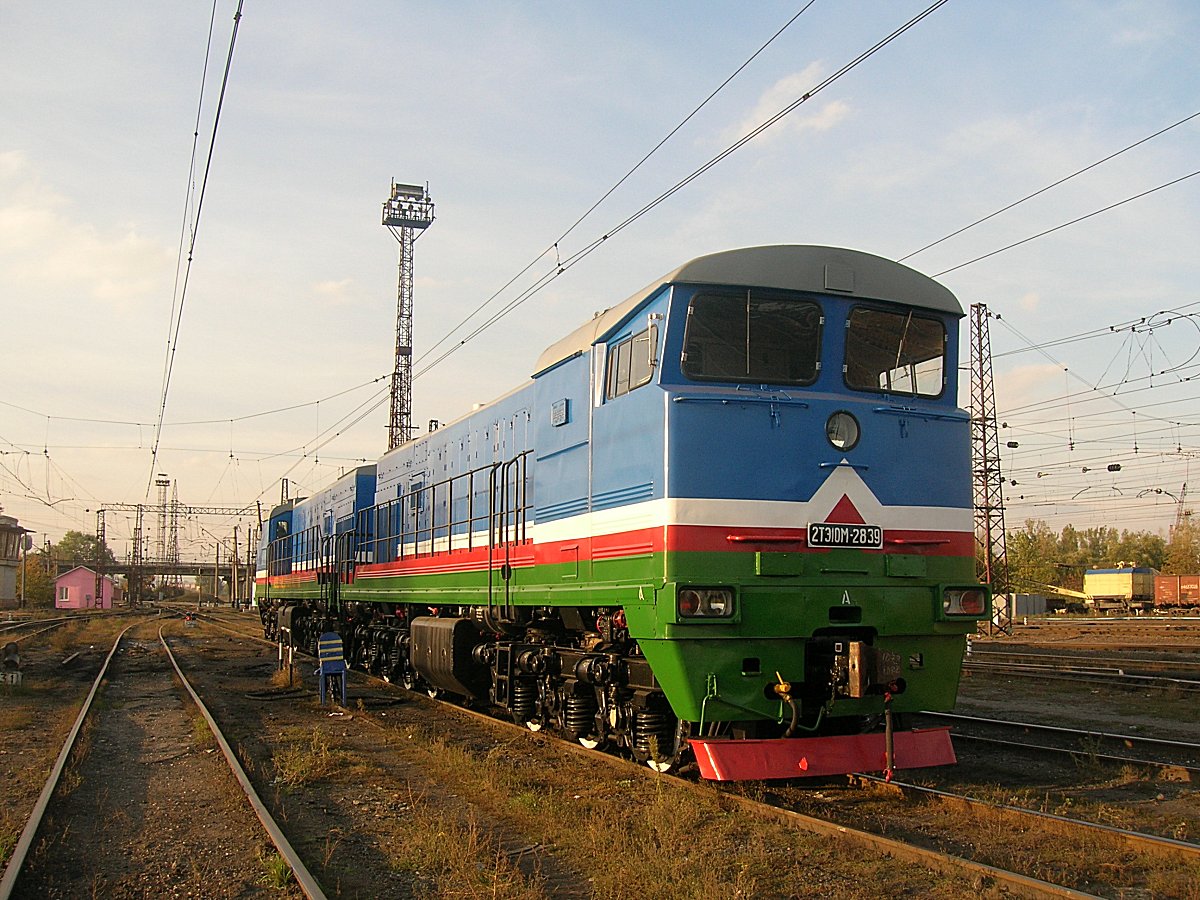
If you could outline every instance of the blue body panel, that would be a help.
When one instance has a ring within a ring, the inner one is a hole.
[[[811,385],[777,385],[690,380],[681,365],[691,299],[704,290],[744,290],[725,281],[656,283],[582,328],[547,351],[532,380],[456,421],[401,446],[310,498],[296,503],[289,523],[296,563],[316,558],[321,539],[356,527],[361,547],[376,538],[359,560],[385,563],[398,557],[405,541],[424,549],[456,548],[489,529],[485,511],[503,480],[521,478],[525,526],[546,523],[669,497],[715,500],[809,501],[836,466],[849,464],[883,506],[970,508],[971,482],[962,477],[961,461],[970,457],[969,416],[956,406],[957,323],[962,311],[947,291],[907,268],[861,254],[824,248],[785,248],[804,275],[754,269],[777,250],[734,252],[749,264],[747,278],[761,276],[768,289],[818,303],[822,313],[820,367]],[[843,349],[848,318],[855,308],[902,311],[910,307],[846,288],[851,283],[917,303],[921,317],[941,321],[949,338],[944,349],[944,389],[937,398],[849,389],[845,383]],[[657,337],[651,381],[619,396],[605,398],[606,368],[613,347],[648,328]],[[825,421],[838,410],[852,412],[862,433],[856,447],[838,452],[825,437]],[[782,284],[792,278],[823,281],[827,288],[789,290]],[[841,262],[854,263],[858,282],[834,271]],[[702,274],[706,256],[684,268]],[[501,468],[522,457],[520,473]]]
[[[831,467],[846,459],[885,505],[970,507],[970,482],[963,479],[958,461],[969,458],[969,416],[956,406],[957,345],[951,341],[946,348],[945,371],[951,375],[940,398],[924,398],[847,390],[843,380],[842,336],[851,307],[882,304],[827,295],[814,296],[824,311],[821,367],[814,384],[802,386],[697,383],[682,376],[679,361],[683,346],[683,327],[678,327],[697,288],[676,285],[659,383],[667,392],[666,427],[670,437],[667,494],[673,497],[807,501],[817,491]],[[850,411],[862,427],[858,445],[845,453],[835,450],[825,438],[825,421],[838,410]],[[956,332],[955,317],[942,315],[948,335]],[[923,460],[919,478],[914,476],[912,460]]]

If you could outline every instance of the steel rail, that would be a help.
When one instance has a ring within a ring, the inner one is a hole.
[[[723,791],[723,796],[757,815],[772,818],[813,834],[849,841],[871,850],[919,864],[945,875],[961,875],[965,872],[972,873],[984,881],[991,880],[1005,887],[1007,895],[1035,898],[1055,897],[1072,898],[1093,898],[1097,896],[1078,890],[982,863],[847,826]]]
[[[1188,651],[1193,660],[1177,659],[1143,659],[1078,655],[1067,656],[1047,653],[1028,653],[1017,651],[982,650],[975,646],[968,660],[992,663],[1022,662],[1041,663],[1045,665],[1090,668],[1114,668],[1122,670],[1133,670],[1134,674],[1165,673],[1179,674],[1184,672],[1200,674],[1200,663],[1194,661],[1195,650]]]
[[[1095,895],[971,860],[853,828],[770,804],[739,796],[724,788],[718,788],[724,798],[756,814],[767,817],[815,835],[853,842],[859,846],[914,863],[946,875],[961,875],[967,872],[1003,885],[1012,896],[1035,898],[1053,897],[1095,899]],[[694,787],[694,782],[678,776],[658,773],[648,767],[618,757],[588,749],[564,739],[557,739],[561,748],[590,762],[601,762],[617,769],[624,774],[634,774],[644,779],[668,778],[682,785]],[[414,692],[360,670],[351,670],[368,681],[412,695],[420,702],[432,702],[462,717],[486,723],[492,727],[527,735],[531,732],[524,726]],[[243,634],[214,619],[204,616],[206,621],[243,638],[276,646],[275,643],[255,635]],[[385,727],[368,715],[359,718],[381,728]]]
[[[126,633],[138,623],[131,623],[118,635],[87,695],[80,711],[64,742],[63,746],[10,857],[3,876],[0,880],[0,900],[9,900],[16,884],[52,796],[57,787],[69,757],[75,746],[79,734],[103,679],[107,673],[109,665]]]
[[[988,744],[1005,748],[1040,753],[1077,757],[1082,756],[1099,761],[1123,765],[1131,765],[1168,771],[1181,772],[1200,776],[1200,766],[1098,753],[1083,749],[1025,743],[958,732],[951,732],[956,741],[962,741]]]
[[[892,790],[908,798],[923,796],[948,804],[956,804],[970,809],[1000,812],[1013,816],[1031,818],[1072,828],[1080,831],[1096,833],[1119,839],[1129,848],[1167,858],[1194,861],[1200,858],[1200,845],[1161,836],[1148,834],[1017,806],[992,802],[952,792],[896,781],[888,782],[875,776],[858,773],[855,778],[883,790]]]
[[[1053,733],[1074,737],[1099,738],[1118,741],[1128,744],[1141,744],[1179,751],[1190,752],[1200,752],[1200,744],[1169,739],[1068,728],[1067,727],[972,716],[956,713],[922,711],[916,715],[969,724],[975,724]]]
[[[920,865],[946,875],[961,875],[965,872],[1003,884],[1011,895],[1034,898],[1055,897],[1092,899],[1095,895],[975,861],[802,813],[784,807],[734,794],[728,787],[717,788],[724,798],[757,815],[773,819],[811,834],[850,842],[867,849]],[[695,782],[677,775],[664,774],[622,758],[590,750],[559,738],[562,748],[591,762],[601,760],[625,773],[635,772],[644,779],[666,778],[681,785],[694,788]],[[525,727],[442,701],[432,700],[457,714],[489,723],[507,730],[528,733]],[[380,681],[403,691],[402,686]],[[418,699],[429,699],[418,693]]]
[[[176,674],[205,720],[256,815],[282,857],[292,870],[300,887],[311,900],[325,900],[326,896],[316,879],[312,875],[262,802],[235,753],[208,709],[183,673],[160,627],[159,638]]]
[[[1004,885],[1009,895],[1032,898],[1057,897],[1095,899],[1095,895],[929,848],[855,828],[735,794],[728,787],[718,787],[721,797],[759,816],[770,818],[814,835],[850,842],[867,849],[925,867],[944,875],[960,876],[965,872]],[[696,782],[677,775],[659,773],[648,767],[619,757],[589,749],[551,734],[561,748],[590,762],[602,762],[617,769],[623,774],[634,774],[644,779],[665,779],[694,790]],[[413,695],[417,700],[435,703],[457,715],[482,722],[502,730],[530,734],[526,727],[480,712],[428,697],[424,693],[408,691],[401,686],[360,672],[369,680]],[[363,720],[384,728],[367,715]]]
[[[1116,684],[1127,687],[1174,688],[1189,692],[1200,691],[1200,681],[1148,676],[1121,674],[1113,671],[1083,667],[1069,668],[1001,663],[975,662],[967,660],[962,665],[963,670],[988,671],[1053,680],[1087,683]]]
[[[46,626],[35,631],[31,631],[18,635],[12,636],[10,639],[11,644],[29,640],[56,629],[62,627],[63,623],[54,623]]]
[[[1033,624],[1040,625],[1062,626],[1081,625],[1099,625],[1127,622],[1150,626],[1166,626],[1178,624],[1190,624],[1196,622],[1196,617],[1200,610],[1196,612],[1181,613],[1175,616],[1155,617],[1145,616],[1115,616],[1076,618],[1068,617],[1030,617]]]

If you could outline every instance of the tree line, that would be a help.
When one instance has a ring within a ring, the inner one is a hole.
[[[1121,568],[1131,566],[1155,568],[1164,574],[1200,574],[1200,527],[1187,516],[1172,529],[1169,539],[1151,532],[1122,530],[1107,526],[1079,529],[1069,525],[1056,534],[1044,521],[1028,519],[1022,529],[1006,531],[1007,590],[1036,593],[1040,584],[1081,591],[1083,587],[1083,574],[1088,569]]]
[[[110,548],[95,535],[74,531],[67,531],[57,543],[31,551],[26,555],[23,564],[25,606],[44,607],[54,606],[55,600],[54,583],[57,576],[77,566],[86,566],[94,570],[99,565],[105,568],[116,564],[116,558]],[[152,589],[152,585],[147,584],[145,589]],[[22,576],[19,572],[18,585]]]

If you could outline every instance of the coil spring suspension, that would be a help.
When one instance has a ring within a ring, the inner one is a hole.
[[[368,654],[368,669],[374,674],[385,676],[389,674],[391,667],[391,652],[394,636],[386,630],[380,630],[375,632],[369,645]]]
[[[510,705],[514,721],[518,723],[524,723],[534,718],[537,706],[537,682],[525,679],[514,679],[510,686]]]
[[[669,759],[674,753],[674,734],[676,726],[675,717],[669,712],[651,709],[638,709],[635,715],[634,749],[639,758],[650,759]]]
[[[564,723],[567,731],[574,737],[586,737],[595,730],[595,715],[597,708],[595,696],[589,695],[573,695],[565,698],[564,713]]]

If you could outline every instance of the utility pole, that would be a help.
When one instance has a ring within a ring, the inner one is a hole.
[[[20,537],[21,542],[20,547],[21,564],[20,569],[20,576],[18,608],[24,609],[26,605],[25,591],[26,575],[26,570],[28,562],[28,552],[32,544],[32,539],[29,532],[24,532]],[[55,598],[55,605],[58,603]]]
[[[1001,470],[988,320],[989,314],[985,304],[972,304],[971,309],[971,398],[972,470],[977,563],[982,579],[995,591],[1008,589],[1003,493],[1003,479]],[[1012,629],[1012,614],[1011,603],[1007,595],[998,609],[994,602],[988,632],[995,630],[1008,634]]]
[[[180,507],[178,496],[178,482],[176,479],[172,485],[172,496],[169,515],[170,525],[168,547],[168,561],[173,566],[178,566],[180,561],[179,550],[179,529]],[[177,587],[181,584],[181,577],[175,573],[171,578],[171,583]]]
[[[248,610],[253,602],[253,595],[255,583],[257,566],[255,562],[254,552],[257,541],[252,535],[257,535],[261,540],[261,521],[257,532],[249,525],[246,546],[246,559],[245,574],[246,582],[244,594]]]
[[[382,224],[389,228],[400,244],[397,301],[395,364],[391,385],[388,440],[388,450],[392,450],[411,439],[412,337],[413,305],[413,248],[418,232],[422,232],[434,221],[434,205],[426,187],[397,183],[392,181],[390,197],[383,204]]]

